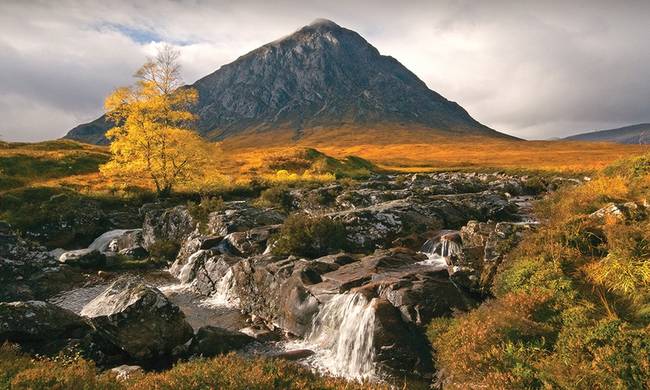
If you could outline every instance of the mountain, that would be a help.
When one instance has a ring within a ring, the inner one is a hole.
[[[367,128],[379,126],[385,129],[391,126],[414,126],[448,134],[471,134],[510,138],[483,125],[475,120],[459,105],[430,90],[423,81],[392,57],[383,55],[356,32],[343,28],[330,20],[318,20],[286,37],[262,46],[190,85],[199,91],[199,101],[195,109],[199,117],[198,131],[208,139],[219,140],[238,135],[279,130],[291,131],[294,139],[300,139],[306,130],[343,127]],[[86,142],[108,143],[103,134],[111,125],[102,117],[95,121],[75,127],[64,137]]]
[[[613,129],[590,132],[576,135],[565,138],[567,140],[596,141],[607,141],[625,144],[650,144],[650,123],[645,123]]]

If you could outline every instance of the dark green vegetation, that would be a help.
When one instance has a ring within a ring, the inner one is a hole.
[[[371,173],[378,170],[371,162],[356,156],[348,156],[342,159],[337,159],[329,156],[313,148],[305,148],[293,152],[273,156],[267,159],[265,163],[266,167],[273,171],[285,170],[289,172],[323,174],[332,174],[338,179],[344,178],[361,179],[369,177]]]
[[[311,216],[304,214],[297,213],[289,216],[283,224],[280,232],[275,239],[272,250],[274,254],[283,255],[293,254],[313,258],[342,250],[348,246],[346,235],[345,227],[339,222],[326,217],[316,216]]]
[[[469,313],[454,318],[434,321],[429,328],[429,336],[436,353],[435,362],[443,373],[441,379],[447,389],[482,388],[499,389],[641,389],[650,387],[650,216],[643,204],[650,194],[649,155],[616,163],[592,181],[580,186],[561,189],[540,203],[537,208],[538,214],[546,218],[545,225],[525,239],[509,258],[497,276],[493,291],[496,298]],[[592,214],[606,206],[605,211]]]
[[[213,359],[201,359],[179,364],[170,370],[160,373],[135,374],[125,381],[118,381],[111,372],[99,373],[93,363],[75,356],[69,357],[60,356],[54,359],[37,359],[21,353],[14,347],[5,345],[0,347],[0,389],[65,390],[104,390],[139,389],[143,390],[182,389],[186,390],[221,389],[305,389],[356,389],[381,388],[383,387],[349,383],[343,380],[323,377],[311,372],[307,369],[285,361],[268,359],[246,359],[233,355],[220,356]]]

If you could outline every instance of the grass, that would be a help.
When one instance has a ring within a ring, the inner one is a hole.
[[[650,384],[650,244],[650,216],[643,212],[632,213],[626,219],[611,215],[596,219],[591,213],[612,203],[644,202],[650,194],[650,173],[644,168],[650,155],[619,161],[599,173],[594,179],[579,186],[562,188],[537,204],[537,214],[545,220],[544,225],[525,239],[508,257],[496,276],[494,287],[495,298],[474,311],[459,315],[452,319],[434,321],[429,327],[429,336],[436,354],[436,362],[442,371],[445,388],[454,389],[476,388],[531,389],[553,388],[562,389],[625,389],[648,388]]]
[[[521,141],[489,138],[469,135],[461,136],[408,127],[374,128],[347,127],[306,131],[305,136],[297,141],[292,141],[292,131],[246,134],[230,138],[223,142],[222,147],[226,154],[226,160],[236,160],[243,171],[260,164],[265,155],[288,153],[301,148],[314,148],[330,156],[340,159],[349,156],[356,156],[372,162],[378,168],[408,172],[417,172],[443,170],[503,170],[571,172],[590,173],[603,168],[623,156],[639,155],[648,150],[648,146],[604,143],[565,141]],[[260,144],[268,145],[262,150],[258,149]]]
[[[136,374],[124,381],[117,380],[110,372],[99,373],[93,363],[76,356],[51,359],[45,358],[35,359],[22,353],[15,347],[6,344],[0,347],[0,389],[61,390],[120,390],[132,389],[145,390],[182,389],[186,390],[221,389],[293,389],[300,390],[317,389],[321,390],[332,389],[387,389],[384,385],[363,384],[348,382],[344,380],[325,377],[313,373],[307,369],[286,361],[260,358],[246,359],[233,354],[220,356],[212,359],[199,359],[178,364],[170,370],[158,373]]]

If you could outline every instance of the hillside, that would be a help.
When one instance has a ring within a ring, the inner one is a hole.
[[[579,134],[565,138],[567,140],[594,141],[605,141],[626,144],[650,144],[650,123],[645,123],[613,129],[590,132]]]
[[[289,142],[301,139],[305,133],[354,126],[362,131],[379,126],[390,135],[394,128],[408,126],[427,130],[431,134],[470,134],[510,138],[483,125],[474,119],[459,105],[430,90],[423,81],[392,57],[381,55],[378,50],[357,33],[326,20],[318,20],[286,37],[263,46],[237,59],[191,85],[199,92],[199,101],[194,110],[199,116],[198,131],[209,140],[221,140],[237,135],[282,130],[291,132]],[[110,126],[102,116],[95,121],[73,128],[65,138],[92,143],[107,144],[103,134]]]

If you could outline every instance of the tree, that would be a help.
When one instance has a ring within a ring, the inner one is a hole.
[[[153,182],[159,196],[168,196],[176,185],[189,180],[200,174],[210,156],[210,145],[199,137],[196,132],[191,130],[196,117],[189,111],[198,99],[198,93],[194,89],[183,87],[180,75],[179,52],[167,45],[160,50],[155,58],[150,58],[134,75],[138,80],[133,86],[117,88],[105,101],[106,116],[118,125],[105,134],[112,142],[110,148],[112,159],[100,168],[103,174],[120,177],[126,180],[141,179],[145,176]]]

